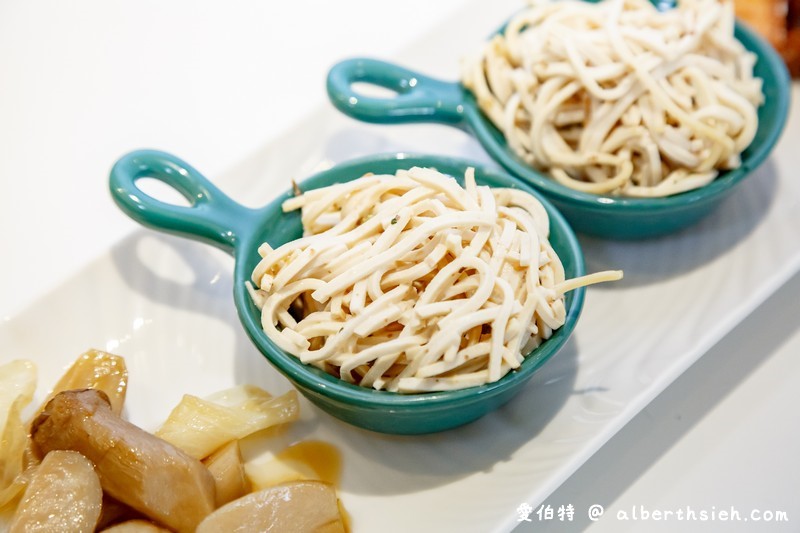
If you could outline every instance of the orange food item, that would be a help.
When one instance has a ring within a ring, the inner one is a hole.
[[[800,76],[800,0],[735,0],[735,15],[767,39],[783,57],[793,77]]]

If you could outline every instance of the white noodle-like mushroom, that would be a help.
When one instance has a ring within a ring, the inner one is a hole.
[[[544,172],[563,185],[583,192],[638,197],[667,196],[707,185],[720,171],[740,166],[740,155],[754,139],[758,123],[757,108],[763,101],[762,80],[752,75],[756,58],[733,35],[733,2],[729,0],[679,0],[675,9],[659,12],[649,0],[605,0],[595,3],[578,0],[531,0],[529,8],[512,17],[503,34],[495,36],[474,59],[465,62],[462,79],[487,117],[504,134],[510,149],[529,165]]]
[[[587,284],[620,279],[621,272],[612,271],[566,280],[561,262],[548,241],[549,223],[547,212],[535,197],[520,190],[477,185],[472,168],[467,171],[463,188],[455,180],[432,169],[414,167],[391,175],[368,175],[344,184],[310,191],[285,201],[284,210],[302,209],[303,237],[274,249],[266,243],[259,247],[260,261],[247,285],[254,303],[261,311],[262,328],[277,346],[301,360],[361,386],[403,392],[449,390],[496,381],[520,365],[526,355],[565,323],[564,293]]]

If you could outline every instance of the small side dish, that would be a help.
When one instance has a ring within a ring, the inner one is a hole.
[[[649,0],[604,0],[596,3],[576,0],[533,0],[530,7],[515,15],[500,34],[491,39],[478,57],[466,63],[461,82],[474,94],[480,109],[503,134],[510,148],[526,163],[569,188],[588,193],[638,197],[663,197],[699,188],[713,181],[721,170],[738,169],[742,152],[751,144],[758,128],[757,108],[763,103],[762,80],[752,75],[756,57],[734,37],[734,10],[732,1],[704,0],[679,0],[675,8],[659,12]]]
[[[261,324],[268,337],[283,350],[350,383],[379,390],[408,393],[458,389],[494,382],[520,366],[526,356],[565,323],[564,293],[587,284],[620,279],[621,272],[609,271],[567,280],[560,260],[548,241],[549,219],[544,207],[531,194],[515,188],[493,188],[476,185],[473,168],[466,171],[464,188],[453,178],[430,168],[414,167],[394,174],[366,175],[355,180],[305,192],[284,202],[283,211],[302,209],[303,237],[273,249],[266,242],[258,249],[262,259],[252,272],[251,297],[261,312]]]
[[[122,418],[121,412],[127,389],[127,370],[122,357],[94,350],[82,355],[64,375],[31,423],[23,423],[20,412],[32,399],[36,381],[36,366],[22,359],[0,366],[0,434],[3,445],[0,451],[0,511],[8,520],[9,533],[76,531],[155,532],[236,531],[310,531],[345,532],[345,528],[334,485],[316,478],[312,469],[281,476],[262,468],[276,462],[242,455],[242,442],[253,448],[258,431],[293,421],[298,417],[298,403],[295,391],[275,398],[258,387],[242,386],[217,393],[204,400],[187,394],[155,435]]]
[[[124,155],[112,168],[109,183],[114,200],[131,217],[147,226],[219,246],[235,257],[233,295],[239,317],[246,333],[265,358],[309,400],[321,409],[346,422],[370,430],[394,434],[422,434],[447,430],[474,421],[510,401],[542,366],[565,345],[578,322],[585,294],[584,286],[564,294],[565,322],[545,341],[525,357],[518,369],[491,383],[455,390],[401,394],[355,385],[302,360],[282,348],[264,332],[262,321],[265,295],[251,281],[253,272],[269,250],[263,243],[271,243],[276,249],[299,238],[305,241],[301,212],[284,213],[283,204],[295,196],[289,189],[268,204],[256,209],[247,208],[231,199],[194,168],[172,155],[163,152],[144,150]],[[580,246],[572,230],[558,211],[528,185],[506,174],[459,159],[401,153],[367,157],[341,163],[301,180],[300,188],[308,192],[333,185],[344,187],[353,180],[373,173],[394,181],[399,170],[405,172],[412,168],[432,168],[448,176],[463,177],[471,168],[477,183],[496,189],[522,190],[531,195],[547,214],[549,233],[546,239],[558,256],[565,278],[583,279],[585,272]],[[157,178],[187,198],[189,206],[178,206],[157,200],[136,185],[143,178]],[[374,250],[378,251],[399,230],[406,233],[417,231],[411,226],[404,227],[399,217],[392,225],[396,212],[380,223],[380,228],[393,228]],[[438,230],[450,241],[462,234],[470,239],[486,229],[458,226]],[[288,301],[277,309],[285,323],[301,320],[300,314],[292,317]],[[332,260],[330,250],[315,259],[311,251],[303,256],[310,266],[322,259]],[[320,234],[318,238],[322,246],[344,226]],[[428,214],[419,212],[413,224],[427,224],[423,219],[432,217],[435,210]],[[287,270],[282,273],[283,282],[294,283],[294,274]],[[530,247],[531,260],[539,261],[541,249]],[[321,223],[333,223],[336,213],[328,213]],[[427,202],[435,205],[447,203],[431,196]],[[369,220],[361,220],[364,229],[376,226]],[[455,214],[455,219],[475,216],[467,212]],[[376,294],[375,288],[367,284],[367,295]],[[365,241],[358,252],[363,252],[370,243]],[[448,187],[452,188],[457,182],[449,178]],[[386,294],[395,287],[379,288]],[[387,322],[387,331],[398,327]],[[373,206],[364,206],[365,216]],[[488,309],[483,317],[497,310]],[[461,248],[471,244],[462,240]],[[483,221],[488,215],[478,213]],[[293,337],[302,343],[300,334]],[[395,312],[387,307],[383,313]]]

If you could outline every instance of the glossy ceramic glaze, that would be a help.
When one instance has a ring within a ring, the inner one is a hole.
[[[581,310],[584,294],[582,288],[566,295],[567,315],[565,325],[525,359],[520,369],[491,384],[456,391],[408,395],[366,389],[344,382],[302,362],[281,350],[264,334],[260,326],[260,312],[253,304],[244,285],[259,259],[257,247],[264,241],[275,247],[302,236],[299,212],[283,213],[280,205],[292,194],[288,190],[263,208],[251,209],[238,204],[225,195],[191,166],[169,154],[155,151],[136,151],[121,158],[111,170],[110,185],[112,196],[122,210],[142,224],[159,230],[210,243],[232,253],[236,262],[234,273],[234,299],[240,319],[249,337],[269,361],[315,404],[333,415],[354,425],[385,433],[416,434],[440,431],[471,422],[505,403],[518,392],[540,366],[560,349],[572,332]],[[309,190],[357,178],[368,172],[393,174],[396,170],[416,166],[434,167],[442,172],[460,178],[469,166],[475,166],[477,183],[497,187],[519,187],[536,194],[532,189],[507,176],[458,159],[398,154],[351,161],[315,175],[300,183],[302,189]],[[563,218],[547,201],[543,200],[551,221],[550,241],[561,259],[568,278],[584,274],[583,258],[575,236]],[[156,178],[181,193],[191,205],[187,207],[168,204],[149,196],[137,186],[137,181],[144,178]]]
[[[785,124],[789,106],[790,80],[784,64],[772,47],[756,34],[745,27],[737,24],[735,34],[745,47],[758,56],[754,74],[764,80],[765,103],[758,109],[759,127],[753,142],[742,155],[742,165],[737,169],[724,172],[712,183],[699,189],[664,198],[642,199],[585,193],[563,186],[527,165],[508,146],[502,133],[482,114],[472,94],[456,82],[442,81],[391,63],[365,58],[348,59],[337,64],[330,70],[327,80],[327,88],[330,100],[339,110],[354,118],[373,123],[396,124],[419,122],[434,122],[461,128],[475,136],[492,158],[514,175],[537,189],[561,211],[577,231],[612,239],[637,239],[671,233],[693,224],[712,211],[730,192],[740,182],[765,160],[780,136]],[[361,95],[354,86],[358,82],[377,85],[397,92],[396,97],[380,98]]]

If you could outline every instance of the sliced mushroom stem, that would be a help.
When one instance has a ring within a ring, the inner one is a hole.
[[[95,528],[101,511],[102,497],[102,489],[92,462],[78,452],[57,450],[46,455],[43,461],[36,469],[11,522],[9,533],[20,533],[35,531],[46,533],[66,531],[78,533],[91,533]]]
[[[340,512],[335,490],[331,485],[317,481],[295,481],[276,486],[246,495],[223,506],[210,515],[198,526],[197,533],[247,533],[256,531],[266,533],[300,532],[331,533],[344,533],[345,529]]]
[[[43,454],[58,449],[78,451],[94,463],[104,490],[111,496],[158,522],[179,532],[192,531],[215,508],[215,490],[214,479],[203,464],[167,442],[124,420],[114,413],[105,393],[93,389],[62,391],[52,399],[32,425],[32,436],[34,443]]]
[[[203,461],[215,480],[216,486],[216,507],[221,506],[246,494],[250,488],[250,484],[245,472],[243,460],[238,441],[234,440],[219,449]]]

